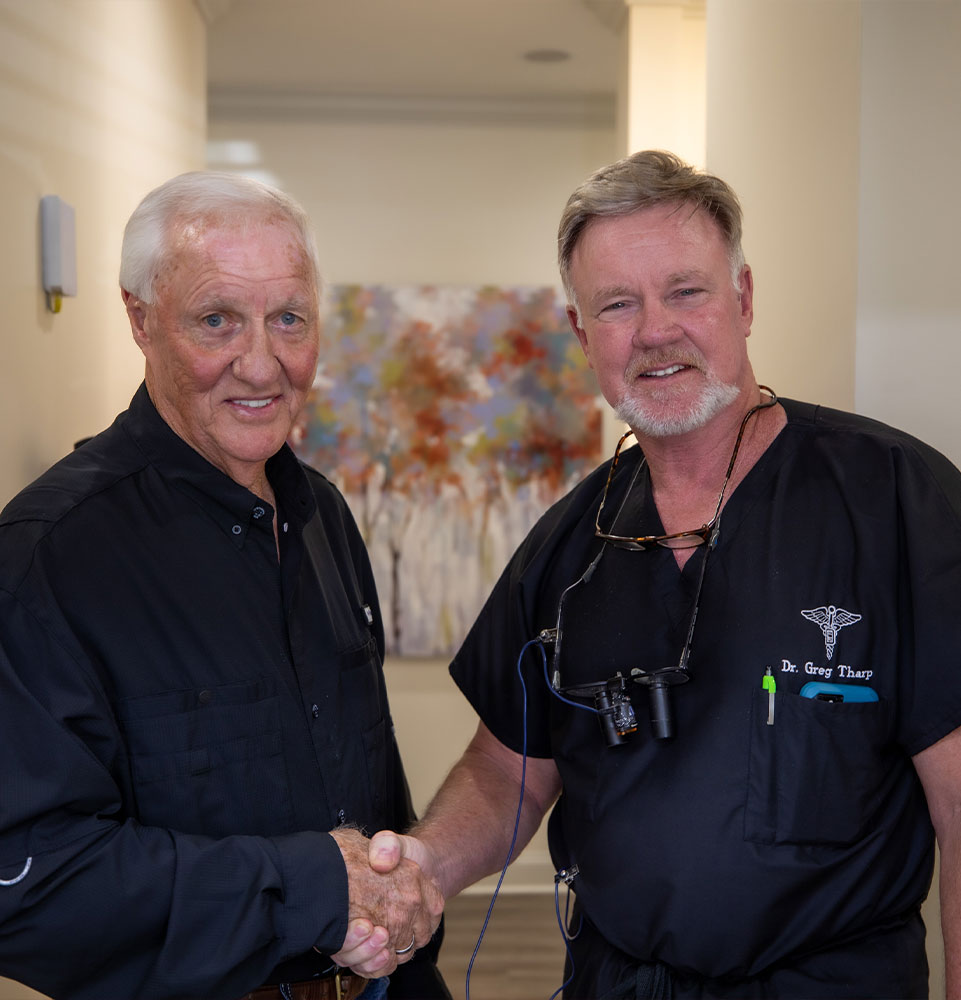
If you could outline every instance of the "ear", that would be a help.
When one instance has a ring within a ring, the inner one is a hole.
[[[125,289],[121,289],[121,294],[126,310],[130,324],[133,337],[138,346],[143,351],[149,343],[150,338],[145,326],[147,306],[144,302]]]
[[[590,367],[593,368],[593,366],[588,348],[587,334],[581,325],[577,310],[573,305],[568,305],[566,309],[567,317],[571,328],[578,340],[584,353]]]
[[[740,309],[742,322],[746,329],[745,336],[750,336],[753,319],[753,275],[749,266],[745,265],[742,269],[739,279],[740,297]]]

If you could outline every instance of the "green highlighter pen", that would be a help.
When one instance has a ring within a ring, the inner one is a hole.
[[[774,725],[774,711],[776,687],[776,681],[770,666],[767,666],[762,681],[762,688],[768,692],[768,712],[767,725]]]

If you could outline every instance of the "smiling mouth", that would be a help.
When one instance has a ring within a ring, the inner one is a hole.
[[[689,366],[679,364],[675,364],[664,368],[647,371],[641,373],[641,377],[648,378],[658,378],[671,375],[683,370]]]
[[[231,400],[232,403],[246,408],[257,409],[265,407],[272,403],[276,397],[272,397],[268,399],[235,399]]]

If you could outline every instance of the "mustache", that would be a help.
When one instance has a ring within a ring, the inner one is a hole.
[[[654,351],[639,355],[631,359],[625,371],[626,380],[632,381],[653,370],[659,370],[677,365],[703,370],[703,360],[699,355],[686,351]]]

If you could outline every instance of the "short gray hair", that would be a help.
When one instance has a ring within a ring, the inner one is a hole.
[[[284,192],[254,179],[231,173],[196,171],[178,175],[148,193],[134,211],[126,225],[122,244],[119,280],[121,288],[146,303],[153,302],[156,279],[169,254],[174,250],[177,228],[199,220],[218,222],[231,225],[279,221],[288,224],[299,239],[312,268],[319,294],[320,279],[317,249],[308,217],[299,204]]]
[[[659,150],[647,150],[635,153],[597,171],[576,189],[566,204],[558,229],[558,261],[561,277],[570,303],[577,307],[570,277],[571,261],[577,243],[588,223],[595,218],[629,215],[641,209],[662,204],[690,204],[694,210],[704,209],[718,226],[727,246],[733,284],[737,287],[744,260],[742,245],[742,217],[740,203],[733,189],[719,178],[688,165],[673,153]]]

